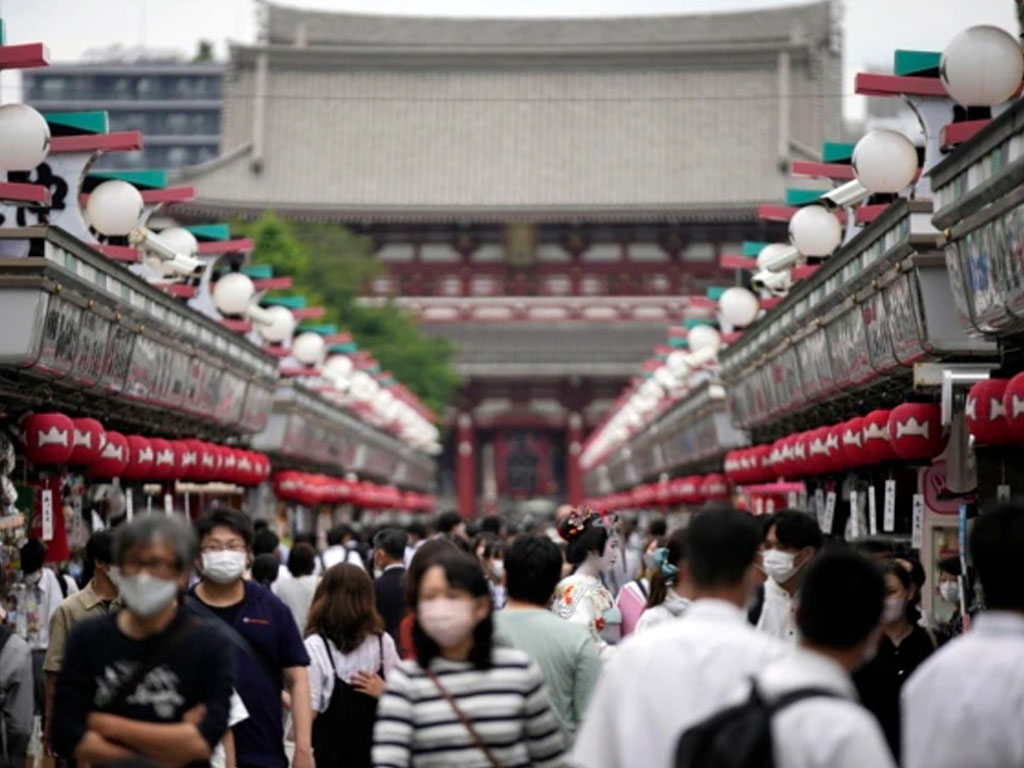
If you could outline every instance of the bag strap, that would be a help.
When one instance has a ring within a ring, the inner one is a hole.
[[[214,626],[224,628],[228,639],[240,650],[255,660],[264,670],[272,681],[279,681],[281,676],[279,671],[275,672],[271,665],[233,625],[224,620],[210,609],[205,603],[193,594],[188,594],[185,598],[185,603],[188,607],[208,621],[215,622]]]
[[[120,706],[154,669],[166,661],[174,649],[181,645],[182,641],[191,634],[192,629],[201,625],[201,623],[187,616],[173,633],[164,637],[160,642],[135,670],[118,685],[113,695],[105,705],[107,709],[114,709]]]
[[[428,669],[426,674],[449,704],[458,718],[466,728],[475,744],[483,753],[493,768],[502,768],[502,764],[497,760],[493,753],[474,727],[471,721],[458,705],[454,697],[443,685],[435,673]]]
[[[649,597],[648,591],[640,578],[636,578],[634,582],[641,593],[645,600]]]
[[[377,675],[383,679],[385,676],[384,663],[383,640],[384,632],[378,634],[379,656],[379,665]]]
[[[327,638],[323,633],[319,633],[319,636],[324,646],[334,677],[337,678],[337,670],[331,649]]]
[[[813,687],[800,688],[786,692],[777,698],[769,701],[765,699],[755,686],[753,692],[760,700],[767,711],[769,717],[775,715],[782,709],[806,699],[815,697],[840,698],[837,692],[823,688]]]

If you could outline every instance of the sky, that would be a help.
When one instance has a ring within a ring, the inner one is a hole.
[[[86,51],[115,44],[175,49],[191,55],[199,39],[213,40],[219,58],[226,58],[227,41],[252,42],[256,34],[255,0],[0,0],[0,16],[4,19],[9,42],[46,42],[53,62],[79,59]],[[994,24],[1018,34],[1014,0],[844,0],[844,93],[852,93],[853,75],[864,68],[891,68],[893,49],[941,50],[959,30],[977,24]],[[485,0],[275,0],[281,4],[350,12],[456,16],[610,16],[732,11],[792,4],[778,0]],[[0,73],[0,101],[16,100],[20,95],[17,72]],[[855,118],[864,115],[864,99],[857,97],[844,99],[847,117]]]

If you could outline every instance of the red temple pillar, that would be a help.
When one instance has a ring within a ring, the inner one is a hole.
[[[475,517],[476,509],[476,465],[475,434],[471,416],[465,412],[458,416],[457,425],[456,448],[456,480],[458,512],[464,518]]]
[[[583,489],[583,476],[579,461],[583,438],[583,425],[581,415],[574,412],[569,415],[566,437],[566,477],[567,503],[575,507],[582,503],[584,494]]]

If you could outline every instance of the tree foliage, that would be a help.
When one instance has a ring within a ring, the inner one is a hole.
[[[288,292],[305,294],[310,305],[323,305],[326,312],[323,322],[335,323],[352,334],[357,345],[371,354],[430,409],[440,416],[453,397],[460,382],[451,361],[453,348],[446,340],[426,336],[407,314],[391,303],[381,307],[369,307],[357,301],[361,287],[379,273],[380,266],[373,254],[369,240],[339,225],[323,223],[291,223],[268,212],[254,223],[237,225],[237,229],[254,239],[253,264],[270,264],[276,274],[293,276],[294,288]]]

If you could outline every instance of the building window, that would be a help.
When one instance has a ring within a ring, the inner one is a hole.
[[[585,275],[581,278],[580,285],[581,295],[591,296],[602,295],[607,293],[606,279],[598,275]]]

